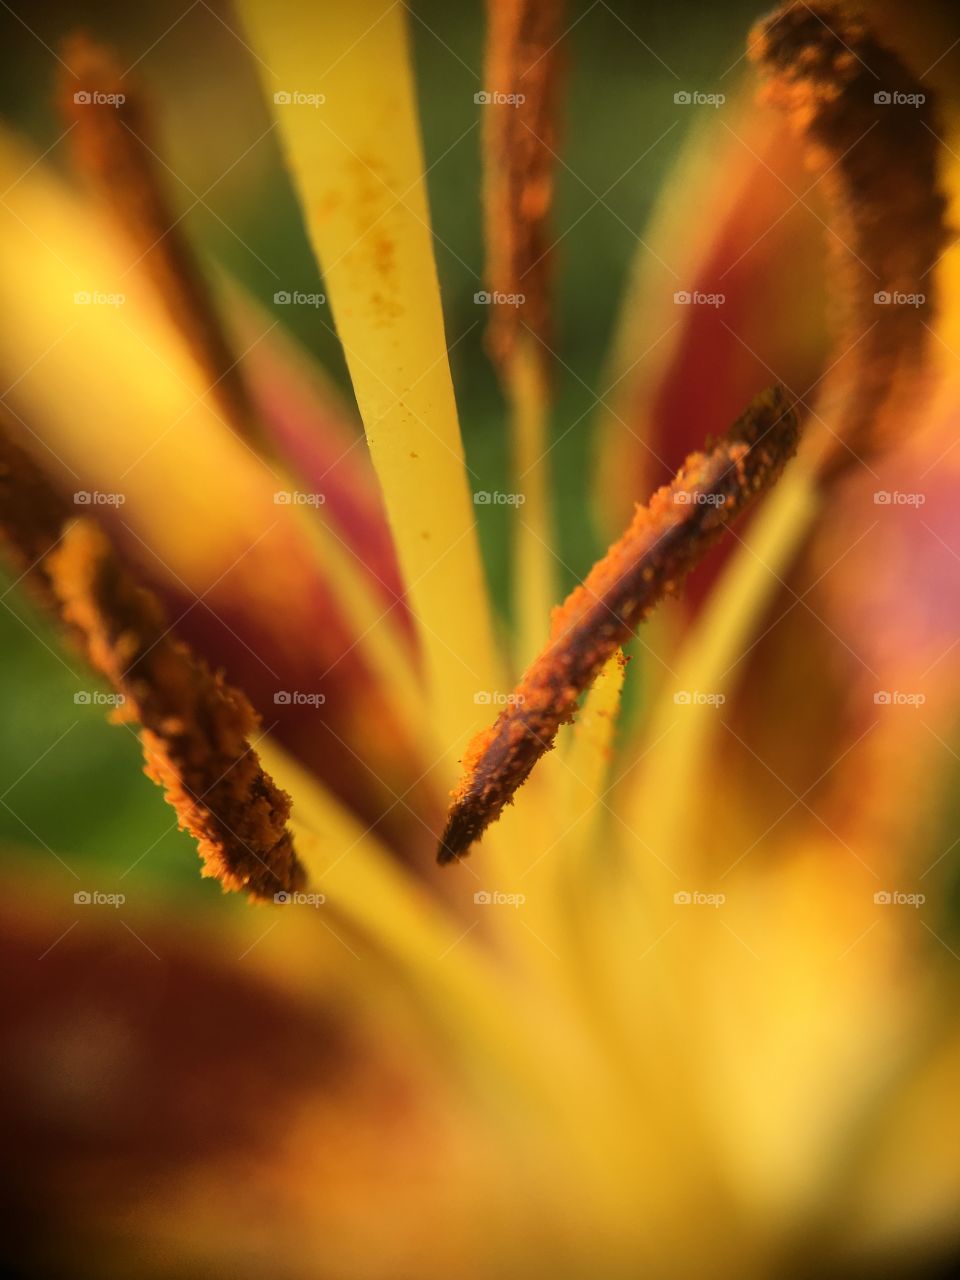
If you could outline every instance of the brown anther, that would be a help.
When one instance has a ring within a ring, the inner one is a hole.
[[[769,77],[768,96],[784,110],[806,147],[810,166],[821,175],[817,185],[828,201],[837,331],[837,360],[827,376],[822,416],[833,434],[824,448],[822,470],[832,474],[890,445],[903,429],[903,420],[921,401],[923,362],[937,300],[936,265],[950,239],[938,170],[942,133],[930,88],[843,6],[792,0],[754,27],[749,44],[751,57]]]
[[[66,619],[85,637],[90,661],[124,697],[119,718],[139,723],[148,776],[161,785],[182,826],[197,839],[204,863],[203,874],[220,880],[225,889],[243,890],[256,898],[271,900],[276,893],[301,888],[306,878],[286,826],[291,802],[264,771],[250,742],[259,720],[245,696],[227,684],[172,635],[156,597],[138,586],[114,555],[106,536],[93,521],[79,520],[68,526],[58,547],[48,555],[45,567]]]
[[[62,114],[71,126],[70,137],[79,170],[125,236],[134,255],[132,263],[139,263],[152,281],[172,323],[182,335],[230,426],[256,447],[263,449],[262,435],[238,365],[219,318],[202,270],[166,193],[166,181],[152,125],[153,115],[136,78],[122,72],[109,49],[81,32],[63,43],[62,59],[69,71],[62,73],[60,95]]]
[[[490,98],[484,108],[484,193],[488,286],[493,295],[514,300],[491,306],[488,334],[489,351],[500,367],[509,359],[525,327],[544,343],[549,342],[549,292],[551,257],[547,221],[552,201],[556,146],[563,8],[562,0],[487,0],[488,36],[485,70],[485,89]]]
[[[761,493],[772,485],[797,447],[799,432],[797,416],[779,387],[761,394],[727,434],[709,453],[692,453],[672,483],[656,492],[646,507],[639,507],[627,531],[594,567],[584,582],[553,612],[551,638],[523,676],[507,706],[492,727],[473,738],[464,759],[464,776],[454,795],[437,857],[442,864],[464,855],[501,812],[545,752],[551,748],[560,726],[573,720],[579,698],[606,663],[665,594],[671,593],[731,522]]]

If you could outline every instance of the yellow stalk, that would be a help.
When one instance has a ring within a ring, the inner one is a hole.
[[[435,753],[438,748],[430,732],[432,725],[424,722],[420,693],[409,653],[405,651],[391,615],[385,616],[387,607],[375,592],[363,566],[358,563],[356,554],[316,512],[295,506],[293,513],[301,528],[305,540],[313,549],[320,570],[334,592],[349,631],[357,636],[357,646],[370,668],[373,679],[383,696],[393,707],[400,722],[415,740],[421,741],[425,751]]]
[[[514,530],[514,660],[521,671],[548,639],[551,610],[558,601],[552,542],[546,461],[549,400],[542,350],[531,336],[522,333],[504,362],[504,384],[510,408],[513,485],[526,501],[518,506]],[[491,842],[500,880],[516,877],[515,892],[533,892],[534,904],[530,916],[546,912],[537,928],[552,933],[559,922],[553,914],[552,894],[537,903],[538,894],[556,866],[556,858],[548,853],[540,862],[541,852],[554,844],[564,770],[557,768],[558,761],[549,759],[546,767],[529,778],[510,815],[509,826]],[[524,849],[536,863],[516,854]]]
[[[548,851],[543,861],[551,865],[557,912],[567,938],[577,938],[571,983],[583,992],[587,1008],[595,998],[594,967],[608,948],[596,945],[600,936],[608,934],[621,907],[609,899],[614,848],[618,847],[621,835],[606,799],[615,731],[626,671],[626,660],[620,649],[607,663],[586,696],[575,724],[568,729],[566,739],[547,763],[553,775],[555,793],[559,798],[559,813],[553,848]],[[592,1012],[604,1034],[610,1033],[609,1019],[598,1006]]]
[[[493,916],[497,939],[522,970],[533,974],[544,988],[583,993],[582,953],[571,927],[571,910],[582,924],[587,919],[602,930],[611,924],[595,920],[594,874],[610,861],[597,837],[606,811],[603,801],[614,730],[625,673],[620,651],[603,669],[586,697],[574,725],[563,728],[556,749],[548,753],[470,859],[481,876],[476,886],[522,895],[522,906]]]
[[[357,644],[383,697],[392,704],[400,724],[435,757],[438,748],[422,713],[422,696],[409,649],[404,643],[396,617],[377,591],[365,566],[360,561],[357,553],[338,532],[336,526],[322,517],[315,508],[296,506],[290,508],[315,556],[322,577],[329,583],[340,606],[348,632],[357,637]],[[227,272],[220,272],[219,281],[223,307],[249,317],[249,329],[267,333],[279,379],[291,369],[294,377],[308,378],[328,394],[331,413],[342,413],[338,398],[324,371],[308,362],[289,336],[280,336],[269,316]],[[275,475],[278,490],[293,491],[303,487],[304,480],[290,464],[269,453],[265,460]]]
[[[656,857],[645,859],[650,867],[658,866],[657,857],[674,870],[682,870],[694,855],[695,839],[694,822],[703,769],[719,723],[716,705],[696,702],[695,694],[726,694],[738,678],[740,658],[744,655],[771,600],[820,508],[815,475],[805,457],[794,459],[763,506],[722,575],[674,667],[675,673],[662,689],[653,708],[645,741],[654,744],[627,812],[627,819]],[[691,694],[691,702],[677,700]]]
[[[319,782],[271,738],[260,738],[256,747],[267,771],[294,800],[291,826],[295,833],[298,854],[307,869],[311,889],[328,895],[332,906],[352,921],[362,933],[389,947],[406,961],[437,960],[462,932],[462,925],[447,916],[441,904],[430,898],[378,839]]]
[[[530,340],[521,339],[506,362],[506,382],[512,418],[513,474],[516,487],[526,500],[518,507],[515,534],[514,621],[517,638],[516,655],[521,669],[545,643],[549,632],[550,611],[557,601],[548,496],[547,437],[549,402],[541,352],[533,349]]]
[[[625,661],[620,650],[605,666],[587,694],[574,725],[563,727],[556,749],[547,754],[517,794],[513,805],[488,834],[482,849],[503,834],[518,890],[528,895],[530,910],[524,916],[569,956],[571,889],[577,899],[573,905],[580,916],[591,899],[581,875],[588,876],[607,860],[598,837],[605,813],[604,794],[625,672]]]
[[[477,543],[443,328],[404,7],[384,0],[304,6],[299,0],[241,0],[240,9],[263,63],[268,94],[323,94],[318,107],[283,102],[276,108],[280,131],[309,234],[323,273],[423,643],[432,709],[453,770],[460,748],[485,717],[473,699],[477,690],[499,688],[487,593]]]
[[[626,660],[619,650],[606,664],[588,694],[572,731],[565,755],[570,777],[565,796],[564,816],[571,830],[580,826],[591,810],[599,807],[609,769],[614,733],[626,671]]]

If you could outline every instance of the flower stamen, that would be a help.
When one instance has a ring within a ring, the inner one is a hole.
[[[173,637],[156,597],[137,586],[113,554],[106,536],[93,521],[79,520],[67,527],[60,545],[48,557],[48,571],[67,621],[77,626],[86,639],[90,660],[125,697],[119,715],[140,724],[148,775],[163,788],[183,827],[197,839],[206,875],[218,878],[226,889],[245,890],[253,897],[271,899],[276,892],[302,888],[305,878],[286,825],[291,801],[266,775],[249,741],[260,721],[247,699]]]
[[[675,590],[683,576],[699,562],[724,528],[775,481],[798,445],[798,416],[779,387],[761,394],[726,435],[709,453],[692,453],[672,483],[656,492],[646,507],[639,507],[629,528],[553,615],[551,640],[525,672],[507,706],[492,727],[473,738],[464,759],[464,774],[454,797],[437,855],[442,864],[463,856],[501,812],[545,752],[551,748],[560,726],[573,720],[579,696],[660,599]]]
[[[515,303],[491,306],[487,340],[493,359],[504,372],[525,328],[541,341],[533,343],[542,360],[549,343],[549,278],[551,266],[548,220],[553,193],[560,71],[563,4],[558,0],[493,0],[487,5],[489,32],[485,69],[484,197],[488,254],[487,273],[492,296],[514,299]]]
[[[549,220],[554,191],[563,39],[563,0],[488,0],[485,69],[483,162],[486,264],[490,318],[486,335],[487,347],[500,378],[509,407],[512,484],[525,500],[514,526],[516,568],[514,606],[518,653],[527,654],[540,648],[556,591],[548,465],[550,398],[549,374],[552,254]]]
[[[133,77],[123,75],[111,51],[81,32],[64,43],[63,61],[70,70],[63,73],[60,97],[64,118],[70,123],[74,157],[81,174],[121,230],[156,289],[171,320],[190,349],[230,426],[261,453],[267,448],[239,366],[219,318],[200,265],[168,197],[154,140],[150,105]]]
[[[940,129],[930,89],[863,24],[838,6],[792,0],[755,27],[749,41],[750,56],[770,77],[766,95],[784,110],[806,147],[808,160],[828,201],[839,358],[826,377],[824,417],[831,422],[831,434],[823,443],[822,470],[831,474],[890,445],[902,434],[904,416],[917,413],[918,381],[935,311],[937,282],[934,269],[950,238],[946,220],[946,200],[939,185]]]

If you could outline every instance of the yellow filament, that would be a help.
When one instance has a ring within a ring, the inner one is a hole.
[[[475,515],[467,482],[443,326],[404,7],[384,0],[304,6],[299,0],[242,0],[240,8],[262,61],[268,96],[289,94],[293,100],[276,106],[280,132],[312,244],[322,269],[423,644],[432,711],[447,752],[446,763],[452,779],[460,749],[485,718],[475,692],[499,688],[486,590],[475,532]],[[317,107],[298,104],[296,94],[324,95]]]
[[[522,337],[507,362],[506,375],[512,420],[513,468],[516,487],[525,500],[517,509],[514,580],[514,618],[517,637],[516,654],[521,668],[541,649],[548,638],[551,608],[558,602],[548,496],[547,437],[549,402],[541,352],[532,348],[531,341]]]
[[[739,662],[756,633],[759,622],[820,508],[815,477],[805,458],[797,458],[788,467],[750,527],[713,592],[653,708],[645,740],[652,746],[627,815],[628,824],[638,832],[654,857],[645,861],[653,867],[658,859],[676,871],[691,863],[696,843],[694,821],[705,762],[719,722],[715,703],[697,700],[697,695],[725,695],[737,678]]]

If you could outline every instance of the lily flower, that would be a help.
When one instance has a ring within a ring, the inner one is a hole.
[[[556,211],[571,19],[558,0],[490,0],[482,92],[488,346],[507,410],[516,575],[510,634],[495,611],[477,536],[478,478],[466,465],[436,266],[407,7],[386,1],[239,0],[231,24],[261,82],[349,373],[353,401],[235,279],[203,262],[177,219],[153,104],[103,43],[65,32],[57,96],[76,175],[69,180],[9,128],[0,131],[0,305],[10,321],[0,347],[0,533],[15,587],[62,636],[64,662],[94,669],[210,877],[241,903],[149,904],[107,900],[138,951],[117,964],[107,921],[73,933],[92,895],[64,888],[70,867],[9,874],[0,903],[11,1053],[2,1075],[20,1177],[7,1238],[12,1259],[39,1274],[470,1278],[917,1275],[960,1250],[955,1209],[960,1183],[958,968],[949,889],[956,872],[957,545],[955,420],[960,384],[955,103],[889,35],[835,3],[791,0],[754,26],[731,105],[691,134],[645,234],[623,298],[594,428],[607,550],[564,599],[548,459],[557,398]]]

